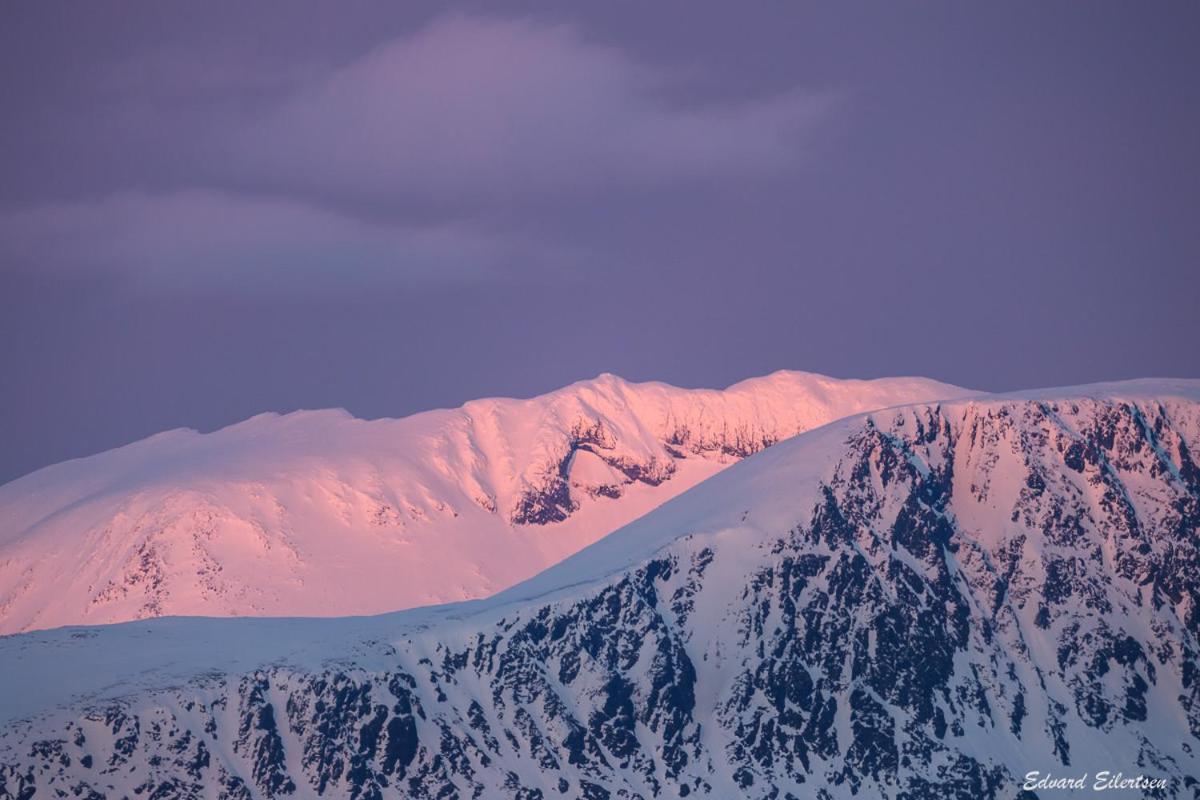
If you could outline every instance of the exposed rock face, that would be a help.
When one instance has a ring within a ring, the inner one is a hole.
[[[1200,797],[1200,468],[1200,383],[1176,383],[921,405],[867,415],[799,438],[736,467],[533,581],[482,605],[348,622],[342,645],[264,654],[255,670],[197,664],[194,678],[151,687],[131,678],[115,691],[99,681],[87,700],[39,704],[31,721],[12,724],[0,742],[0,795],[58,791],[77,797],[463,797],[496,798],[806,797],[967,798],[1020,796],[1025,772],[1076,775],[1105,769],[1164,782],[1149,797]],[[0,664],[116,648],[127,634],[115,627],[72,640],[70,631],[9,638],[0,644]],[[212,622],[198,632],[217,645],[232,622]]]
[[[638,455],[621,452],[621,443],[602,419],[576,420],[561,445],[562,453],[541,467],[541,479],[527,485],[520,494],[511,515],[512,523],[518,525],[542,525],[564,521],[581,506],[572,494],[571,475],[573,463],[580,453],[589,453],[612,470],[610,481],[592,486],[582,485],[576,481],[576,488],[582,488],[592,497],[600,496],[610,499],[620,498],[625,487],[636,482],[656,487],[672,476],[676,468],[676,459],[686,457],[683,453],[664,450],[663,457],[655,453]]]
[[[528,400],[488,399],[396,420],[360,420],[338,410],[259,416],[210,434],[174,430],[94,457],[55,465],[0,488],[0,634],[72,624],[96,624],[167,615],[337,615],[377,613],[486,596],[531,576],[763,446],[850,414],[911,402],[962,396],[965,390],[920,378],[843,381],[805,373],[781,372],[720,390],[685,390],[658,383],[632,384],[609,374]]]

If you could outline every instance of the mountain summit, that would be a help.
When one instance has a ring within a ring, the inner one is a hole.
[[[338,409],[262,415],[209,434],[177,429],[95,456],[49,467],[0,488],[0,633],[79,623],[104,623],[166,615],[336,615],[378,613],[427,604],[480,597],[512,585],[612,531],[746,455],[842,416],[891,405],[960,396],[965,390],[924,379],[839,380],[801,372],[779,372],[716,391],[679,389],[660,383],[633,384],[608,374],[530,400],[488,399],[399,419],[359,420]]]
[[[743,461],[534,578],[488,600],[366,618],[311,620],[161,620],[24,634],[1,639],[0,794],[209,798],[642,798],[1019,798],[1027,772],[1071,777],[1105,771],[1152,783],[1151,797],[1194,797],[1200,764],[1200,381],[1145,381],[915,404],[851,417],[791,439]]]

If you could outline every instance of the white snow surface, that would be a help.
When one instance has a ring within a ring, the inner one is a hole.
[[[695,600],[697,625],[712,628],[712,637],[700,639],[716,649],[725,622],[722,610],[756,566],[770,557],[763,545],[810,515],[820,499],[819,489],[845,452],[848,440],[869,420],[900,419],[908,409],[899,408],[847,417],[797,436],[741,461],[530,579],[487,598],[378,615],[340,618],[152,619],[98,627],[69,627],[0,637],[0,726],[72,705],[100,703],[137,694],[181,687],[205,675],[236,674],[272,666],[314,670],[333,664],[349,664],[364,670],[395,668],[395,654],[387,645],[418,652],[466,640],[478,631],[548,603],[562,604],[590,594],[603,584],[666,552],[695,552],[707,547],[719,552],[720,575],[708,574],[705,592]],[[1200,380],[1161,379],[1131,381],[993,395],[978,395],[935,404],[946,417],[964,420],[981,417],[1014,401],[1152,401],[1173,408],[1193,444],[1200,439]],[[1002,500],[989,511],[981,508],[977,535],[980,545],[1003,529],[1007,511]],[[964,471],[957,480],[972,480]]]
[[[169,615],[240,616],[332,616],[368,614],[483,597],[511,586],[570,555],[762,447],[845,416],[894,405],[966,396],[967,390],[926,379],[839,380],[808,373],[783,371],[718,390],[684,390],[661,383],[631,383],[607,374],[530,400],[488,399],[399,419],[360,420],[339,409],[261,415],[209,434],[177,429],[101,454],[48,467],[0,487],[0,634],[75,624],[101,624]],[[556,520],[536,525],[519,519],[523,501],[549,497],[560,479],[569,494]],[[237,629],[272,638],[277,627],[248,622]],[[136,627],[115,629],[117,636],[142,636]]]

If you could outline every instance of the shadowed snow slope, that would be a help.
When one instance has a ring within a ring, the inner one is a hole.
[[[1160,797],[1195,797],[1200,755],[1200,382],[1164,379],[915,404],[840,420],[750,457],[524,583],[485,600],[351,619],[158,620],[30,633],[0,639],[0,795],[59,791],[80,797],[619,798],[1016,798],[1026,771],[1075,776],[1105,770],[1164,781]]]
[[[838,380],[805,373],[780,372],[720,390],[684,390],[659,383],[631,384],[609,374],[530,400],[490,399],[401,419],[358,420],[339,410],[262,415],[207,435],[178,429],[103,454],[54,466],[0,487],[0,633],[79,623],[95,624],[166,615],[335,615],[373,613],[484,596],[527,578],[743,457],[777,441],[849,414],[904,403],[965,395],[964,390],[924,379]]]

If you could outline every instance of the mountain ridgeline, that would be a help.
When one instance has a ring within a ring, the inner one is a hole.
[[[73,624],[96,624],[167,615],[339,615],[373,613],[486,596],[528,578],[734,462],[769,445],[846,415],[903,403],[963,396],[962,389],[919,378],[843,381],[805,373],[780,372],[720,390],[683,390],[660,383],[632,384],[609,374],[528,400],[489,399],[400,419],[364,421],[333,410],[257,417],[209,434],[175,430],[97,456],[56,465],[0,488],[0,634]]]
[[[1076,775],[1107,770],[1162,782],[1148,796],[1195,797],[1200,791],[1200,381],[1146,381],[912,405],[845,419],[760,452],[525,583],[485,601],[347,620],[163,620],[26,634],[0,640],[7,728],[0,740],[0,795],[104,798],[589,798],[977,798],[1022,796],[1025,773]]]

